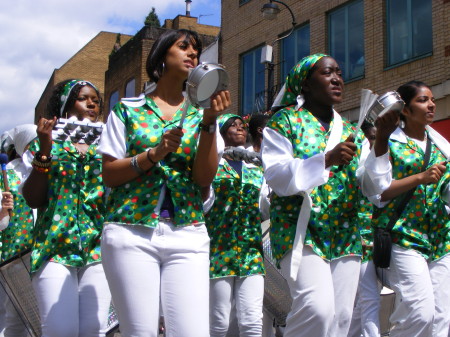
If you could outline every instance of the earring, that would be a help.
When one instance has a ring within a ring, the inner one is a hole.
[[[402,129],[406,128],[405,127],[405,121],[404,120],[400,120],[399,127]]]

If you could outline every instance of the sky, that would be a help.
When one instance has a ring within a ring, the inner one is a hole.
[[[20,124],[34,123],[34,109],[52,74],[53,70],[59,68],[73,55],[101,31],[105,31],[133,35],[141,29],[146,17],[153,6],[162,25],[165,19],[171,19],[186,13],[186,4],[184,0],[56,0],[16,0],[2,2],[0,10],[0,134]],[[191,16],[197,17],[201,24],[220,26],[220,18],[221,0],[191,0]]]

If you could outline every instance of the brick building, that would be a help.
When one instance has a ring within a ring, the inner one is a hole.
[[[196,17],[178,15],[174,20],[166,20],[162,28],[158,28],[145,26],[129,41],[118,50],[115,54],[111,56],[107,70],[105,74],[105,111],[109,111],[114,104],[123,97],[132,97],[144,92],[149,83],[149,79],[146,72],[146,61],[150,50],[154,42],[161,34],[165,29],[190,29],[198,32],[205,48],[210,45],[217,39],[220,29],[220,27],[199,24]]]
[[[105,88],[105,80],[104,82],[105,72],[108,67],[109,56],[113,49],[117,39],[117,33],[103,32],[99,33],[59,68],[54,70],[35,108],[35,121],[36,123],[40,116],[47,116],[46,107],[54,86],[61,81],[71,78],[78,78],[90,81],[97,86],[102,96]],[[120,35],[120,43],[125,44],[132,36],[128,35]]]
[[[265,1],[247,0],[222,1],[221,42],[222,62],[228,69],[231,81],[230,88],[233,103],[237,113],[244,114],[266,110],[268,90],[267,66],[260,63],[263,46],[273,44],[274,82],[275,93],[283,82],[288,70],[303,56],[319,52],[330,54],[337,60],[344,72],[345,84],[345,99],[336,109],[351,119],[357,119],[361,88],[367,88],[379,94],[396,89],[401,84],[413,79],[422,80],[431,86],[437,102],[437,111],[435,127],[450,139],[450,57],[450,0],[422,0],[419,8],[411,7],[412,0],[399,1],[391,0],[376,1],[372,0],[286,0],[282,1],[292,10],[296,20],[295,26],[288,9],[280,4],[278,17],[271,21],[262,18],[261,9]],[[288,37],[272,43],[276,39],[287,34],[294,27],[293,33]]]

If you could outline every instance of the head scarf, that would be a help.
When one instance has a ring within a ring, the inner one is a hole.
[[[12,133],[13,129],[6,131],[0,136],[0,140],[1,152],[4,153],[8,152],[9,148],[12,144]]]
[[[243,120],[241,116],[229,113],[225,113],[227,114],[220,115],[217,119],[217,120],[219,127],[220,132],[224,131],[226,130],[222,130],[226,122],[231,118],[237,118]]]
[[[12,137],[13,143],[15,147],[16,152],[22,157],[26,147],[33,139],[37,137],[36,129],[36,125],[32,124],[25,124],[17,126],[13,129],[12,133]]]
[[[89,85],[93,87],[98,93],[99,91],[95,85],[94,85],[90,82],[77,79],[67,82],[64,86],[60,97],[61,107],[60,112],[60,116],[63,116],[64,110],[68,99],[73,89],[77,84],[82,86]]]
[[[304,80],[308,77],[310,71],[319,60],[324,57],[328,57],[329,55],[319,53],[311,55],[305,57],[292,68],[287,77],[284,85],[278,94],[271,109],[274,111],[278,110],[283,107],[295,104],[296,102],[296,109],[299,109],[304,103],[304,98],[302,94],[302,88]]]

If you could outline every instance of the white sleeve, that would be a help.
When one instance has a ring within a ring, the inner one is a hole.
[[[21,183],[18,187],[18,189],[19,193],[23,194],[23,185],[26,180],[32,171],[33,168],[31,164],[34,158],[32,154],[28,149],[22,156],[23,168],[22,174]]]
[[[109,155],[117,159],[125,158],[127,152],[126,145],[126,129],[124,123],[117,117],[115,113],[111,111],[104,129],[101,136],[99,144],[97,148],[97,153]]]
[[[203,203],[203,210],[205,214],[209,212],[213,205],[215,200],[215,195],[214,190],[212,187],[212,185],[210,185],[209,189],[209,193],[208,197]]]
[[[294,158],[292,146],[289,140],[277,132],[269,128],[265,128],[263,132],[262,153],[262,157],[264,169],[264,176],[268,184],[278,196],[287,196],[294,195],[321,185],[327,182],[329,177],[329,169],[325,169],[325,153],[323,152],[306,159]]]
[[[375,155],[374,149],[372,149],[364,163],[364,173],[360,182],[361,184],[362,193],[377,207],[384,207],[389,201],[381,202],[381,194],[390,187],[393,179],[392,176],[392,166],[389,159],[389,152],[381,156],[377,157]]]
[[[263,179],[263,181],[260,192],[259,199],[259,206],[262,218],[262,222],[270,218],[270,189],[265,179]]]
[[[7,216],[6,216],[1,219],[0,220],[0,230],[3,230],[8,227],[10,218],[8,214]]]

